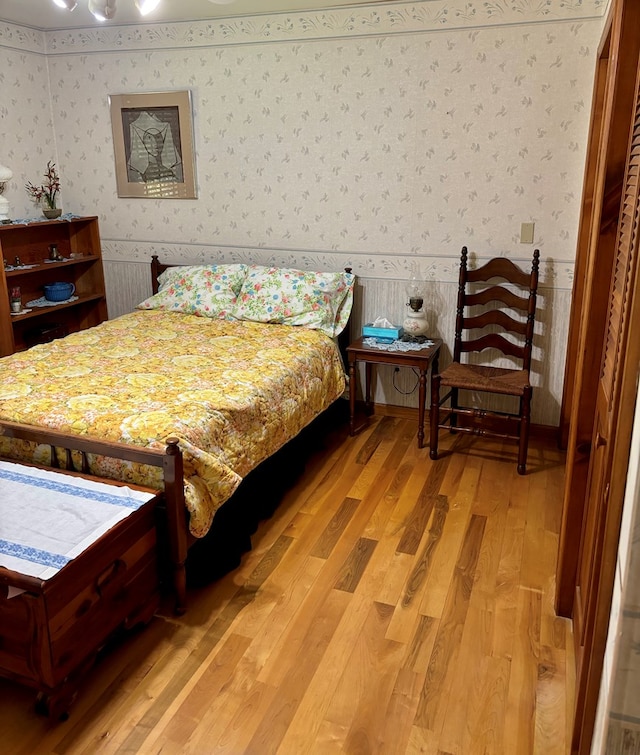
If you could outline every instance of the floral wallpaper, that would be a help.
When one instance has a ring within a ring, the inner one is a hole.
[[[427,0],[411,3],[393,2],[297,14],[268,14],[204,22],[95,28],[42,32],[0,22],[1,161],[15,171],[6,193],[17,216],[35,213],[22,187],[26,180],[37,180],[50,158],[60,166],[64,211],[99,215],[105,258],[115,264],[145,262],[153,252],[181,261],[217,256],[227,260],[284,261],[322,269],[351,266],[364,284],[376,289],[375,302],[392,319],[403,316],[403,301],[385,301],[385,282],[405,281],[414,262],[432,285],[455,283],[461,246],[466,243],[477,259],[506,254],[526,265],[535,245],[542,252],[542,285],[554,291],[553,350],[561,352],[566,336],[596,51],[603,24],[604,3],[599,0]],[[116,194],[109,94],[190,89],[193,98],[197,200],[122,199]],[[534,245],[519,244],[520,223],[535,222]],[[557,406],[561,392],[561,378],[550,390]]]

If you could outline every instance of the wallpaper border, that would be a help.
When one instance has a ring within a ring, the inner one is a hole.
[[[231,17],[201,21],[82,28],[41,32],[0,21],[0,44],[54,55],[106,51],[139,51],[187,47],[191,48],[290,41],[302,41],[475,28],[546,22],[576,21],[603,17],[608,0],[423,0],[409,3],[399,2],[346,7],[320,11],[263,14]]]
[[[44,54],[46,46],[45,32],[34,29],[5,22],[0,19],[0,47],[12,48],[24,52],[37,53]]]
[[[280,248],[190,244],[113,240],[102,238],[102,250],[104,261],[150,263],[153,254],[157,254],[162,262],[181,264],[247,263],[325,271],[336,271],[350,266],[360,278],[388,280],[408,280],[415,264],[426,282],[458,283],[459,256],[404,254],[380,254],[348,251],[344,252],[297,250],[284,250]],[[558,290],[572,290],[575,263],[555,260],[541,252],[540,279],[541,286]],[[534,245],[515,255],[507,255],[512,261],[526,269],[530,266]],[[490,257],[477,255],[470,246],[470,262],[475,267],[487,261]]]

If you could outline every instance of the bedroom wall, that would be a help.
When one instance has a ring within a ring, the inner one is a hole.
[[[427,308],[433,332],[451,342],[459,249],[466,243],[478,260],[503,253],[526,265],[536,245],[542,252],[542,285],[536,340],[533,422],[557,425],[562,389],[564,358],[595,56],[603,21],[604,1],[565,2],[427,0],[413,3],[389,2],[322,12],[259,15],[219,21],[81,29],[44,33],[0,22],[1,160],[15,171],[7,193],[15,217],[35,214],[22,187],[26,180],[38,181],[49,158],[60,166],[64,211],[100,216],[111,317],[130,309],[149,292],[146,264],[154,252],[171,261],[237,260],[327,269],[352,266],[360,281],[354,331],[379,314],[400,322],[405,312],[404,284],[415,261],[428,283]],[[193,95],[198,200],[120,199],[116,194],[108,94],[189,89]],[[375,400],[415,406],[414,376],[401,372],[395,389],[391,371],[382,369]],[[519,244],[520,223],[535,221],[535,246]]]

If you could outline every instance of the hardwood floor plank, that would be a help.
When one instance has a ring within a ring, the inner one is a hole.
[[[569,624],[569,620],[556,616],[554,611],[555,603],[555,589],[556,583],[555,574],[549,574],[544,581],[543,598],[543,607],[541,629],[541,644],[565,650],[566,644],[566,632]],[[557,534],[545,530],[541,557],[555,568],[559,540]]]
[[[407,753],[420,753],[426,755],[440,755],[440,751],[438,747],[438,741],[439,735],[427,729],[414,725],[410,733],[409,744],[407,748]]]
[[[403,666],[398,671],[390,699],[383,717],[383,727],[381,733],[381,745],[378,751],[387,755],[401,755],[406,752],[412,752],[408,747],[411,734],[411,728],[418,702],[420,690],[424,679],[424,673],[417,673],[407,666]]]
[[[379,418],[374,418],[370,420],[372,427],[369,432],[365,435],[366,441],[362,446],[356,460],[357,464],[368,466],[372,458],[378,451],[381,444],[395,442],[396,428],[405,421],[391,416],[384,416]]]
[[[354,593],[377,545],[377,541],[366,538],[359,538],[354,548],[349,555],[342,568],[334,587],[336,589]]]
[[[432,654],[439,626],[439,620],[432,617],[420,615],[414,629],[414,633],[410,643],[408,645],[406,655],[403,662],[403,666],[411,669],[417,673],[426,674],[430,658]]]
[[[562,703],[565,683],[564,654],[559,653],[556,649],[542,645],[539,657],[535,707],[534,742],[532,750],[536,753],[549,753],[549,755],[563,755],[564,733],[566,725]]]
[[[411,463],[402,463],[394,470],[389,468],[391,474],[386,477],[380,505],[374,508],[363,533],[367,537],[379,540],[386,529],[396,503],[402,494],[403,490],[411,475],[412,467]]]
[[[538,661],[540,654],[540,632],[542,597],[541,592],[521,586],[518,604],[517,631],[512,655],[505,723],[505,745],[507,751],[533,753],[536,694],[538,679]]]
[[[448,499],[449,509],[443,531],[443,541],[447,544],[440,549],[425,583],[420,604],[420,612],[425,615],[442,616],[452,580],[455,573],[457,561],[469,523],[477,492],[477,486],[482,464],[473,459],[466,467],[460,479],[460,484],[453,496]]]
[[[441,540],[449,508],[447,499],[443,496],[438,496],[430,500],[429,510],[433,512],[433,519],[427,535],[427,541],[419,556],[414,562],[414,566],[407,582],[402,601],[404,607],[409,606],[418,594],[426,579],[438,545]],[[398,552],[407,552],[398,547]]]
[[[369,466],[371,473],[375,472],[375,476],[368,478],[367,488],[363,490],[361,486],[364,480],[364,475],[359,478],[356,484],[349,492],[350,496],[360,497],[364,502],[369,514],[363,533],[366,536],[376,540],[380,538],[386,527],[393,505],[389,500],[389,491],[393,486],[397,487],[397,482],[398,469],[387,463],[388,459],[393,456],[399,445],[401,453],[405,451],[407,442],[406,437],[401,444],[388,445],[371,459]]]
[[[544,504],[533,507],[528,507],[527,512],[522,553],[522,560],[520,578],[520,585],[542,591],[548,576],[548,572],[540,557],[540,550],[544,540],[545,524],[545,517]],[[543,502],[545,493],[543,480],[532,475],[522,479],[518,485],[519,489],[518,498],[527,497]]]
[[[403,589],[413,564],[414,560],[412,556],[396,552],[397,537],[393,535],[385,535],[379,543],[372,557],[364,579],[366,580],[366,588],[378,602],[395,605],[400,601]]]
[[[438,495],[439,489],[448,467],[448,461],[445,459],[432,465],[411,515],[405,526],[404,534],[398,547],[399,552],[415,554],[418,548]]]
[[[445,501],[440,501],[440,505],[434,513],[432,526],[424,535],[424,545],[419,554],[413,558],[411,571],[404,582],[401,598],[396,605],[396,609],[388,631],[388,637],[407,644],[411,641],[415,625],[421,615],[428,615],[423,605],[428,590],[427,585],[435,582],[433,575],[434,559],[439,556],[438,547],[442,531],[447,514]],[[443,587],[443,593],[448,592],[448,582],[447,587]],[[443,612],[439,608],[438,616]]]
[[[311,551],[311,555],[324,559],[328,558],[336,543],[342,534],[345,527],[351,519],[355,510],[360,502],[359,499],[346,497],[342,502],[338,510],[324,530]]]
[[[509,752],[504,743],[504,737],[505,717],[511,665],[508,659],[487,657],[484,661],[483,679],[484,693],[480,698],[469,728],[469,738],[465,744],[468,752],[488,753],[505,753]]]
[[[446,708],[445,693],[454,669],[463,628],[467,613],[474,575],[485,525],[485,518],[475,515],[470,520],[458,561],[430,660],[415,719],[415,725],[437,732],[441,729],[444,712]]]

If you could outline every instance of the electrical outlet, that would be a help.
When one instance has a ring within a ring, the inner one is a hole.
[[[534,240],[534,229],[535,223],[531,222],[523,222],[521,225],[520,243],[532,244]]]

